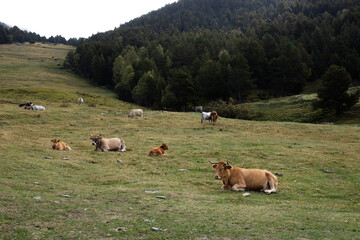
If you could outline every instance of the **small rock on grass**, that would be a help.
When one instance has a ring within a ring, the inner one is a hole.
[[[178,171],[182,172],[186,171],[190,171],[190,169],[178,169]]]
[[[250,195],[250,193],[246,192],[242,194],[245,198],[246,197]]]
[[[119,160],[118,158],[117,163],[122,163],[122,160]]]
[[[152,191],[148,190],[146,190],[145,193],[159,193],[162,191],[156,190]]]
[[[151,230],[154,231],[166,231],[166,229],[163,229],[155,227],[151,227]]]
[[[59,196],[70,198],[71,198],[71,196],[67,194],[63,194]]]
[[[115,231],[120,232],[126,232],[127,230],[127,228],[125,227],[118,227],[120,228],[116,228]]]
[[[168,199],[164,196],[156,196],[156,198],[163,199]]]
[[[45,159],[52,159],[52,157],[47,157],[49,156],[45,157]]]
[[[32,197],[37,200],[41,200],[41,197],[37,196]]]

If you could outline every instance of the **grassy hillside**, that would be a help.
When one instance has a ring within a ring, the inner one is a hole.
[[[0,137],[0,235],[1,239],[220,239],[359,239],[359,215],[360,129],[354,126],[321,125],[281,122],[246,121],[220,118],[216,126],[200,126],[200,113],[176,113],[145,110],[144,119],[129,119],[126,114],[133,106],[109,97],[107,90],[95,88],[84,81],[56,67],[57,63],[49,58],[43,61],[26,61],[22,63],[27,72],[20,66],[16,69],[2,59],[13,57],[14,66],[39,50],[45,51],[44,56],[53,56],[62,59],[66,53],[62,46],[22,45],[1,46],[0,79]],[[268,195],[252,191],[249,197],[243,197],[241,192],[220,191],[222,183],[214,179],[214,173],[209,161],[225,160],[236,166],[251,168],[262,168],[280,174],[278,194]],[[88,135],[98,133],[106,137],[120,137],[126,141],[128,152],[94,152]],[[163,142],[167,143],[169,156],[156,158],[147,156],[148,151]],[[18,107],[16,103],[29,100],[45,106],[45,112],[28,111]],[[55,137],[70,144],[73,151],[53,151],[50,142]],[[80,106],[75,103],[80,91],[84,95],[85,104]],[[18,59],[13,52],[21,52],[26,54]],[[59,84],[48,81],[43,85],[41,79],[56,80]],[[152,231],[153,226],[164,231]],[[178,171],[185,168],[191,171]],[[166,199],[156,198],[164,195]]]

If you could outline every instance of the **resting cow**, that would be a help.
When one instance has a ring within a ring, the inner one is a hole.
[[[125,141],[118,138],[114,138],[106,139],[101,137],[101,133],[100,135],[96,135],[90,136],[90,138],[93,142],[92,141],[92,145],[95,145],[95,151],[103,151],[101,152],[108,151],[118,151],[122,152],[126,151],[126,146]]]
[[[128,117],[131,118],[136,117],[134,116],[139,116],[139,118],[143,118],[143,110],[141,109],[132,109],[129,114]]]
[[[29,107],[33,105],[32,102],[26,102],[28,103],[23,103],[19,104],[19,107],[24,107],[22,106],[26,107]]]
[[[166,155],[168,154],[164,151],[167,150],[168,150],[168,148],[167,144],[163,143],[161,146],[157,147],[154,148],[150,150],[149,155],[150,156],[156,156],[163,155],[161,156]]]
[[[41,111],[45,111],[45,107],[38,105],[32,105],[31,108],[33,110]]]
[[[72,150],[68,144],[57,139],[54,139],[50,141],[53,142],[52,149],[57,150]]]
[[[277,189],[278,183],[277,177],[268,171],[267,170],[253,169],[247,169],[236,167],[232,167],[227,163],[221,161],[219,162],[210,162],[215,170],[216,170],[215,179],[222,180],[224,185],[222,187],[223,190],[229,190],[238,191],[251,190],[262,191],[268,194],[276,193]]]

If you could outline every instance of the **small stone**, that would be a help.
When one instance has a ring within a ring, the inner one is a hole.
[[[115,231],[120,232],[126,232],[127,230],[127,228],[125,227],[118,227],[120,228],[116,228]]]
[[[35,182],[32,184],[36,185],[39,185],[39,182]]]
[[[145,193],[159,193],[162,192],[158,190],[152,191],[146,190]]]
[[[182,172],[186,171],[190,171],[190,169],[178,169],[178,171]]]
[[[70,126],[77,126],[75,124],[71,123]]]
[[[118,158],[117,163],[122,163],[122,160],[119,160]]]
[[[164,196],[156,196],[156,198],[163,199],[168,199]]]
[[[69,160],[69,158],[63,158],[63,160]]]
[[[37,200],[41,200],[41,197],[37,196],[32,197]]]
[[[250,193],[246,192],[242,194],[245,198],[246,197],[250,195]]]
[[[45,157],[45,159],[52,159],[52,157]]]
[[[154,227],[151,227],[151,230],[154,231],[164,231],[160,228]]]
[[[59,196],[70,198],[71,198],[71,196],[66,194],[63,194]]]

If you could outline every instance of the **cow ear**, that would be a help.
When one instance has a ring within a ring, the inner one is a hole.
[[[215,164],[214,163],[213,168],[216,168],[217,166],[217,164]]]
[[[227,165],[226,164],[225,169],[231,169],[233,167],[229,165]]]

